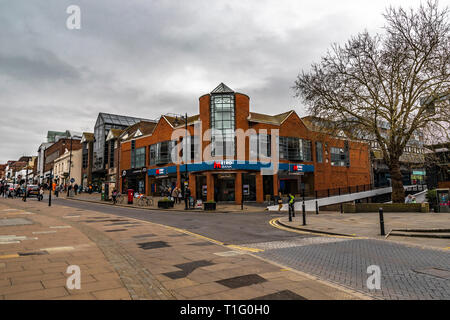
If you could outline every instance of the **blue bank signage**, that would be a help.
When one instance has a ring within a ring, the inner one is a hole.
[[[228,170],[253,170],[258,171],[265,168],[270,170],[271,166],[271,163],[252,162],[247,161],[227,160],[220,160],[216,161],[187,164],[187,172],[207,171]],[[291,172],[314,172],[314,165],[299,164],[283,163],[279,163],[278,168],[279,170],[283,170]],[[176,165],[166,167],[151,169],[148,170],[148,176],[154,176],[172,174],[177,172]],[[186,166],[182,163],[179,168],[181,172],[186,172]]]

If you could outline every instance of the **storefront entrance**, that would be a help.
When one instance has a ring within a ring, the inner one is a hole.
[[[219,202],[220,201],[235,202],[235,174],[218,174],[214,176],[214,187],[215,185],[214,195],[215,201]]]

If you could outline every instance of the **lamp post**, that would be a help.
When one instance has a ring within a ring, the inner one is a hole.
[[[70,143],[71,141],[70,145],[70,149],[69,164],[69,168],[68,177],[70,183],[71,166],[72,150],[72,146],[73,138],[72,140],[72,135],[71,133]],[[67,197],[69,197],[69,186],[67,186]]]
[[[187,197],[188,193],[187,191],[189,183],[188,178],[188,167],[187,163],[188,147],[187,138],[188,132],[188,128],[187,126],[188,122],[187,117],[187,113],[185,113],[185,149],[184,153],[185,157],[185,184],[184,188],[185,202],[185,210],[188,210],[188,203],[189,199]]]
[[[27,199],[27,190],[28,174],[28,164],[26,167],[26,175],[25,184],[25,188],[23,200],[25,203]]]

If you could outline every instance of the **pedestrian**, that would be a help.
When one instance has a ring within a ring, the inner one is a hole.
[[[278,207],[278,211],[281,211],[281,209],[283,205],[282,195],[281,192],[279,192],[277,197]]]
[[[405,203],[411,203],[412,201],[412,197],[413,196],[409,195],[405,198]]]
[[[178,188],[177,196],[178,198],[178,203],[181,204],[182,202],[182,196],[183,198],[182,192],[180,188]]]
[[[185,207],[188,208],[190,207],[190,190],[187,185],[186,187],[185,185],[185,200],[184,198],[185,202]]]
[[[114,191],[113,189],[112,194],[113,203],[114,205],[116,204],[117,196],[117,191],[114,187]]]
[[[92,194],[92,190],[93,188],[91,184],[90,184],[88,188],[88,193],[91,194]]]
[[[291,194],[293,193],[289,193],[289,203],[288,201],[289,207],[289,215],[293,214],[294,210],[295,197]]]
[[[41,186],[39,190],[38,199],[38,201],[42,201],[43,199],[44,192],[44,188]]]
[[[171,197],[172,195],[172,199],[176,204],[178,201],[178,190],[175,186],[172,191]]]

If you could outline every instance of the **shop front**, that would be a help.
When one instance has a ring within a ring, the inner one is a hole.
[[[150,195],[155,196],[167,196],[169,191],[174,189],[173,188],[177,186],[177,175],[176,166],[172,166],[170,167],[165,167],[150,169],[148,171],[150,190]]]
[[[217,202],[231,202],[240,203],[242,198],[246,201],[263,202],[266,197],[276,194],[275,190],[274,175],[261,175],[261,169],[270,167],[270,164],[255,162],[225,160],[223,161],[207,162],[188,164],[187,169],[190,177],[189,184],[192,196],[197,200],[208,201],[213,200]],[[299,196],[304,188],[306,196],[314,191],[314,165],[280,163],[277,178],[278,190],[285,194],[292,193]],[[182,165],[177,170],[177,166],[149,169],[148,173],[150,186],[152,195],[160,195],[165,190],[183,183],[176,178],[181,179],[186,171],[186,166]]]
[[[126,193],[128,189],[132,189],[136,192],[143,193],[141,194],[146,194],[146,185],[145,183],[147,175],[146,176],[147,170],[148,169],[144,168],[139,169],[131,169],[122,171],[122,193]]]

